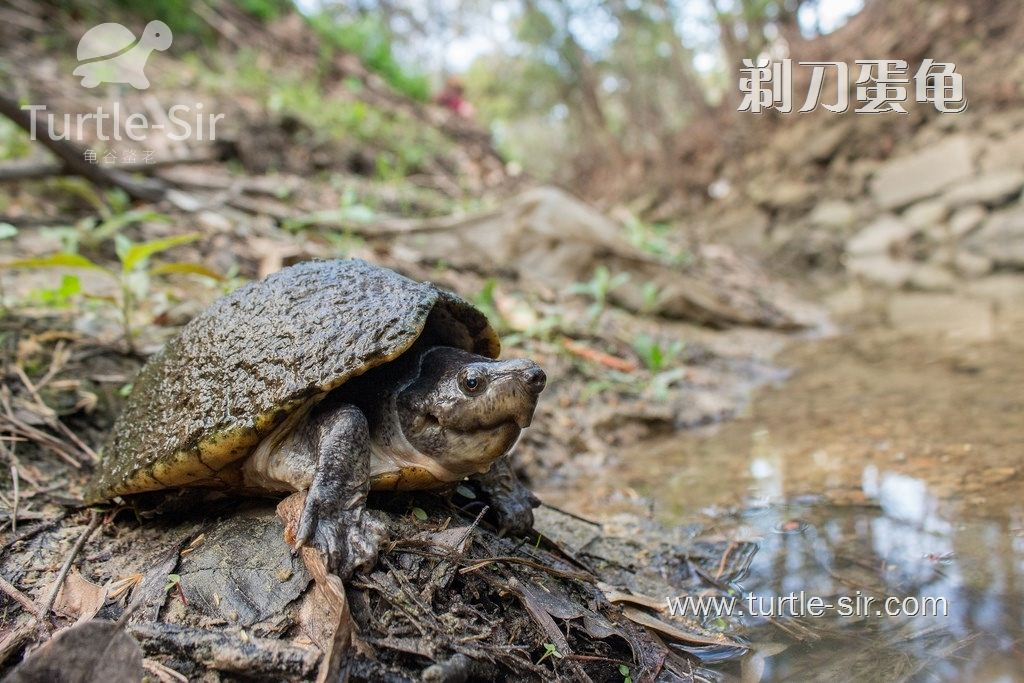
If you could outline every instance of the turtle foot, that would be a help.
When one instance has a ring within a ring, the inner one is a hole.
[[[507,457],[495,462],[490,471],[477,477],[477,481],[488,497],[490,505],[497,515],[499,530],[514,535],[525,535],[532,529],[534,520],[532,509],[540,504],[540,500],[516,478]]]
[[[520,485],[518,491],[490,496],[490,502],[497,515],[500,531],[519,536],[529,533],[532,529],[534,521],[533,508],[540,504],[540,500],[524,486]]]
[[[379,546],[385,535],[385,529],[381,522],[365,512],[365,508],[345,509],[338,508],[336,499],[324,500],[315,496],[315,488],[310,490],[298,527],[297,543],[300,547],[311,543],[323,553],[329,571],[346,580],[358,571],[367,571],[375,565]]]

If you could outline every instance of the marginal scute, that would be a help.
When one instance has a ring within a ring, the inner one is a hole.
[[[360,260],[304,262],[241,288],[215,302],[192,321],[144,366],[104,451],[104,459],[86,494],[91,503],[126,493],[216,482],[218,473],[241,459],[294,410],[317,400],[353,377],[400,356],[422,335],[435,343],[444,343],[494,358],[501,352],[497,336],[481,312],[455,295]]]

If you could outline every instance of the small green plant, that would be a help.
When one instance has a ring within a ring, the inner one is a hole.
[[[634,246],[661,259],[677,265],[685,265],[690,262],[691,256],[688,251],[672,244],[669,239],[671,224],[659,223],[649,224],[632,215],[625,223],[627,237]]]
[[[175,262],[152,265],[151,257],[173,248],[196,241],[202,236],[197,232],[183,235],[138,243],[131,242],[127,237],[119,234],[115,236],[115,248],[120,264],[120,269],[106,268],[77,253],[63,252],[37,258],[20,259],[0,264],[0,269],[62,268],[96,271],[109,277],[118,284],[118,297],[88,295],[91,299],[104,302],[117,307],[122,325],[126,346],[131,353],[135,351],[135,331],[133,323],[139,302],[147,297],[152,279],[157,276],[179,273],[197,275],[219,281],[222,277],[199,263]],[[57,292],[69,297],[80,292],[81,283],[77,276],[70,276],[71,279],[65,278]]]
[[[571,293],[587,296],[591,299],[592,303],[588,310],[588,316],[592,326],[596,325],[606,308],[609,294],[627,282],[630,277],[628,273],[620,273],[613,275],[606,266],[600,265],[595,270],[591,280],[586,282],[573,284],[570,288]]]
[[[560,659],[564,657],[564,655],[558,651],[557,646],[552,643],[544,643],[545,652],[536,663],[538,665],[550,657]]]
[[[660,297],[661,291],[657,283],[649,281],[642,286],[642,306],[641,313],[648,315],[654,313],[657,309]]]
[[[0,223],[0,241],[10,239],[18,235],[18,229],[14,226],[8,223]],[[6,293],[3,285],[2,278],[0,278],[0,311],[5,315],[7,311],[6,302]]]
[[[618,672],[623,678],[623,683],[632,683],[633,679],[632,679],[629,667],[625,664],[620,664],[618,667]]]
[[[165,593],[168,593],[176,588],[180,587],[181,576],[177,574],[169,574],[167,577],[167,581],[164,588]]]
[[[520,332],[508,334],[504,338],[503,345],[510,347],[521,346],[525,340],[529,339],[541,341],[551,341],[557,336],[562,333],[565,327],[562,316],[557,314],[549,314],[540,318]]]
[[[376,17],[369,15],[354,21],[334,17],[326,12],[310,18],[310,22],[328,48],[358,55],[367,67],[376,72],[396,90],[416,100],[426,101],[430,94],[429,79],[402,66],[394,55],[388,27]]]
[[[115,188],[101,194],[93,185],[81,178],[69,177],[55,179],[52,183],[53,188],[77,197],[89,205],[96,215],[82,219],[72,226],[65,226],[43,229],[44,233],[60,239],[66,252],[76,253],[81,249],[94,249],[121,233],[126,228],[142,222],[170,222],[171,218],[166,215],[149,209],[133,210],[130,206],[131,199],[121,188]]]
[[[284,229],[296,232],[312,227],[325,225],[339,228],[352,227],[372,222],[377,216],[376,211],[371,207],[361,202],[355,192],[350,188],[343,193],[339,208],[319,211],[285,220],[283,224]]]
[[[676,361],[685,349],[685,342],[681,340],[674,340],[665,346],[660,343],[649,334],[640,334],[633,343],[633,348],[647,369],[653,372],[657,373]]]
[[[497,308],[495,294],[496,296],[497,282],[496,278],[488,278],[483,284],[480,290],[472,298],[473,302],[485,315],[492,325],[493,325],[500,331],[504,328],[504,320]]]

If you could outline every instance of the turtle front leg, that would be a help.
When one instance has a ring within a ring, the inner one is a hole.
[[[308,425],[316,455],[315,470],[298,526],[297,543],[299,547],[310,542],[325,553],[329,569],[345,580],[358,570],[368,570],[375,564],[379,545],[384,534],[383,525],[365,513],[365,505],[369,489],[370,439],[367,420],[359,409],[350,405],[343,405],[315,414]]]
[[[500,529],[515,535],[524,535],[532,529],[534,520],[532,509],[540,504],[540,500],[524,485],[516,477],[511,467],[510,456],[506,455],[494,462],[486,473],[474,477],[488,497],[491,505],[496,511]]]

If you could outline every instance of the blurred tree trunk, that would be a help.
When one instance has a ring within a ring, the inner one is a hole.
[[[614,163],[622,163],[625,158],[620,142],[611,129],[599,92],[600,83],[598,75],[590,58],[574,36],[570,26],[572,17],[570,7],[558,2],[559,12],[557,19],[543,12],[535,0],[523,0],[525,8],[531,12],[543,14],[553,21],[561,37],[558,53],[565,64],[573,74],[575,82],[574,86],[579,95],[584,123],[596,140],[601,140]]]
[[[684,44],[682,37],[678,32],[676,24],[678,18],[667,0],[654,0],[654,5],[661,10],[665,18],[667,32],[670,37],[669,43],[671,51],[671,58],[677,81],[685,99],[697,116],[711,112],[711,107],[696,75],[691,54]]]

